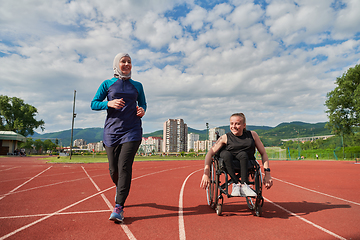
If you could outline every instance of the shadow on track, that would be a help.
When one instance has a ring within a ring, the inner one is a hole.
[[[126,212],[126,209],[134,207],[152,208],[169,211],[168,213],[153,215],[146,216],[146,215],[135,217],[125,217],[124,221],[126,224],[130,224],[138,220],[151,219],[163,218],[172,217],[178,217],[179,207],[177,206],[161,205],[154,203],[142,203],[144,204],[131,205],[127,205],[124,209]],[[183,216],[199,215],[210,214],[214,214],[214,210],[209,207],[208,205],[199,205],[195,207],[193,207],[183,208]],[[143,213],[146,213],[145,209]]]
[[[297,215],[304,216],[312,213],[331,209],[342,208],[351,208],[351,206],[346,204],[342,204],[320,203],[308,202],[305,201],[301,202],[279,202],[275,203]],[[130,224],[138,220],[149,219],[163,218],[172,217],[177,217],[179,209],[178,206],[161,205],[154,203],[143,203],[145,204],[132,205],[126,206],[126,208],[137,207],[152,208],[169,211],[169,213],[154,215],[134,217],[129,217],[125,218],[126,224]],[[229,203],[223,206],[223,212],[222,217],[242,216],[246,216],[253,215],[253,212],[248,209],[246,203],[238,204],[240,203]],[[272,218],[288,219],[294,216],[270,203],[266,202],[263,207],[263,212],[262,217],[271,219]],[[214,210],[207,205],[199,205],[195,207],[183,208],[183,216],[199,215],[212,214],[216,214]]]
[[[351,208],[351,206],[346,204],[332,204],[329,202],[321,203],[303,201],[301,202],[274,202],[274,204],[266,202],[266,207],[263,207],[263,218],[275,218],[288,219],[294,216],[287,212],[279,208],[275,204],[276,204],[299,216],[304,216],[309,214],[326,210],[344,208]]]

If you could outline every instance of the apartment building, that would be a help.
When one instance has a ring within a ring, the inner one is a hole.
[[[77,139],[73,141],[73,146],[81,147],[82,146],[87,145],[86,141],[83,139]]]
[[[192,148],[195,152],[195,142],[198,141],[199,141],[199,134],[189,133],[188,136],[188,141],[187,145],[188,144],[187,149],[189,152]]]
[[[87,149],[88,147],[89,151],[94,151],[96,152],[105,151],[105,147],[103,145],[103,141],[99,141],[101,142],[91,143],[87,144]]]
[[[194,144],[194,151],[197,152],[205,152],[209,150],[212,146],[215,141],[206,140],[204,141],[195,141]]]
[[[187,139],[188,131],[187,124],[184,123],[183,119],[168,119],[168,120],[164,122],[163,129],[163,152],[183,152],[181,151],[187,152]]]
[[[163,152],[162,150],[163,144],[163,139],[160,137],[153,137],[151,136],[146,138],[144,137],[143,136],[142,140],[139,150],[140,148],[140,152],[148,154],[148,153],[152,153]]]
[[[218,132],[219,136],[221,136],[225,134],[225,130],[217,127],[209,129],[209,140],[212,141],[217,141],[217,134]]]

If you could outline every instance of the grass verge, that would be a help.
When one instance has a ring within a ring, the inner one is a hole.
[[[65,157],[60,157],[54,156],[46,158],[42,158],[42,160],[46,160],[49,163],[96,163],[107,162],[107,155],[85,156],[77,155],[73,155],[71,160],[69,156]],[[136,156],[134,161],[174,161],[179,160],[183,161],[184,160],[202,160],[203,162],[204,158],[202,157],[192,157],[194,156],[189,157],[185,156],[186,157],[166,156]]]

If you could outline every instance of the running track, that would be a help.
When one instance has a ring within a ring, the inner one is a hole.
[[[134,162],[132,189],[126,203],[124,224],[116,224],[108,220],[114,201],[115,190],[109,176],[106,163],[92,164],[49,164],[42,160],[30,157],[1,157],[0,165],[0,239],[169,239],[317,239],[321,240],[334,239],[360,239],[360,193],[359,188],[360,165],[349,162],[321,161],[270,161],[274,185],[271,190],[264,190],[265,202],[263,208],[263,217],[255,217],[247,208],[244,198],[224,198],[223,214],[220,218],[207,204],[205,191],[199,188],[203,165],[203,161],[174,161]]]

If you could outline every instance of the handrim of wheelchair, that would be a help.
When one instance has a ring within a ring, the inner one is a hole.
[[[224,195],[228,198],[239,197],[245,197],[248,208],[252,211],[255,216],[262,216],[262,208],[264,201],[262,194],[262,177],[261,168],[257,160],[249,160],[248,165],[248,178],[247,185],[255,192],[257,196],[253,197],[243,196],[232,196],[229,190],[229,185],[233,183],[226,169],[223,159],[216,155],[212,157],[210,168],[210,186],[206,189],[207,201],[208,205],[213,209],[214,209],[219,217],[222,213],[222,209],[224,202]],[[240,170],[240,166],[236,166],[236,161],[233,161],[233,165],[235,172],[239,174]],[[224,175],[225,178],[220,179],[221,175]],[[223,182],[220,181],[223,179]]]

